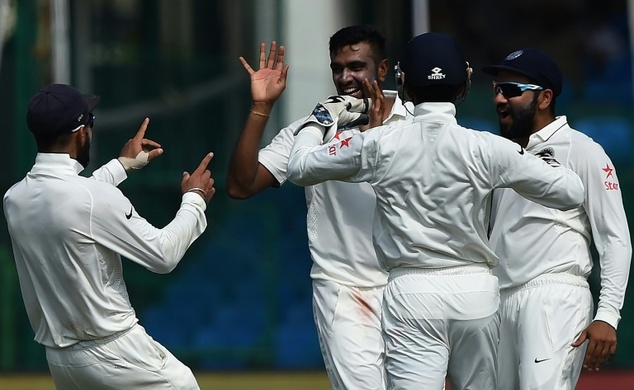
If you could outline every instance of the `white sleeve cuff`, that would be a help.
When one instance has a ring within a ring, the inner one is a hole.
[[[619,322],[621,318],[619,314],[615,314],[609,311],[605,310],[598,309],[595,317],[593,321],[602,321],[607,323],[613,327],[616,330]]]
[[[198,194],[195,192],[187,192],[183,194],[182,199],[181,206],[187,204],[191,205],[197,208],[198,208],[204,212],[206,209],[207,204],[206,203],[200,194]]]

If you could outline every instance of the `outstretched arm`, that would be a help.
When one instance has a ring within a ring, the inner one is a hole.
[[[284,46],[277,47],[277,43],[273,41],[267,58],[266,53],[266,47],[264,43],[260,44],[259,69],[255,72],[244,58],[240,56],[240,61],[250,76],[251,84],[252,106],[242,131],[232,153],[229,165],[226,186],[229,197],[240,199],[245,199],[269,187],[279,184],[272,174],[258,162],[258,153],[260,144],[269,116],[274,105],[285,89],[289,65],[284,65]]]

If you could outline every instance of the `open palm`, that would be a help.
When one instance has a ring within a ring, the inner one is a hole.
[[[284,65],[284,46],[277,48],[277,44],[274,40],[271,44],[269,54],[267,59],[266,52],[266,47],[264,43],[260,44],[259,66],[259,70],[255,71],[246,61],[243,57],[240,57],[240,61],[249,74],[251,79],[251,92],[253,102],[262,102],[271,103],[276,101],[281,95],[285,89],[289,65]]]

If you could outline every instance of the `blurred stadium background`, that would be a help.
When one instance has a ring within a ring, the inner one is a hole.
[[[0,114],[5,151],[0,154],[2,193],[22,177],[32,165],[36,150],[24,121],[28,99],[44,84],[58,81],[101,96],[89,172],[114,157],[146,116],[152,118],[147,136],[162,143],[166,154],[120,185],[142,215],[159,227],[169,222],[178,207],[180,172],[193,169],[208,150],[216,153],[212,166],[218,190],[208,210],[209,227],[171,275],[155,275],[128,261],[125,265],[125,276],[133,305],[147,331],[197,372],[214,388],[327,388],[311,312],[310,260],[305,237],[305,203],[302,189],[289,184],[246,201],[231,201],[223,191],[229,155],[250,107],[249,78],[237,59],[242,55],[255,67],[260,42],[275,40],[287,47],[287,62],[291,64],[287,91],[274,111],[267,132],[266,143],[281,126],[311,111],[316,102],[332,93],[327,46],[329,36],[344,25],[361,23],[374,24],[387,35],[389,58],[395,62],[408,38],[430,29],[450,33],[460,41],[475,72],[471,94],[457,109],[461,123],[480,130],[497,132],[496,117],[491,101],[490,80],[478,71],[482,65],[496,63],[516,48],[531,46],[546,50],[558,60],[566,78],[565,90],[557,105],[558,113],[568,115],[570,123],[602,144],[616,165],[631,223],[634,210],[632,35],[633,0],[537,0],[521,2],[450,0],[390,0],[0,0]],[[0,389],[51,389],[43,348],[35,343],[22,303],[5,222],[0,225]],[[582,374],[582,385],[594,389],[593,382],[615,389],[634,388],[628,376],[634,367],[634,297],[630,291],[623,310],[616,358],[604,372],[624,384],[606,382],[606,375]],[[253,381],[251,372],[280,373],[272,379],[267,373]],[[220,381],[232,377],[244,378],[241,385]],[[599,268],[590,279],[596,293]],[[390,77],[386,87],[395,88]]]

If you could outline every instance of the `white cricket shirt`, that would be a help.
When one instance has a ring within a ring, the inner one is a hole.
[[[500,258],[500,266],[493,271],[498,276],[501,289],[519,286],[540,275],[563,273],[588,277],[593,265],[590,248],[592,238],[598,252],[601,269],[601,288],[596,319],[605,321],[616,328],[619,320],[629,273],[632,252],[630,235],[623,205],[621,190],[614,165],[601,146],[585,135],[571,128],[565,116],[562,116],[530,137],[526,150],[534,154],[550,148],[558,161],[578,174],[584,183],[586,190],[583,205],[572,210],[562,211],[546,208],[526,200],[509,190],[496,190],[493,197],[491,233],[490,237],[492,248]]]
[[[49,347],[67,347],[83,340],[99,339],[130,328],[138,321],[131,305],[122,275],[121,255],[156,273],[168,273],[176,266],[189,246],[206,229],[205,202],[198,194],[186,193],[174,219],[164,229],[157,229],[136,213],[131,203],[115,186],[127,177],[119,161],[113,160],[87,178],[79,175],[84,168],[67,154],[39,153],[31,170],[24,179],[10,188],[4,196],[3,204],[25,307],[37,342]]]
[[[450,103],[423,103],[415,107],[415,116],[410,122],[381,127],[326,145],[319,145],[323,133],[315,127],[303,129],[298,135],[288,163],[288,179],[299,185],[312,185],[321,181],[334,179],[370,183],[377,196],[377,202],[373,236],[379,259],[384,268],[388,270],[398,267],[439,268],[485,263],[492,267],[498,263],[497,257],[489,247],[487,235],[491,193],[493,188],[510,187],[527,197],[552,207],[572,208],[583,202],[584,190],[581,181],[572,171],[562,167],[552,167],[540,159],[525,152],[517,145],[508,140],[490,133],[476,131],[458,126],[455,117],[455,106]]]
[[[311,274],[311,279],[334,281],[340,284],[355,287],[373,287],[386,285],[388,275],[379,266],[371,240],[375,193],[367,183],[349,183],[330,181],[306,187],[305,191],[307,206],[307,230],[309,247],[313,263]],[[281,184],[287,180],[287,166],[289,155],[295,139],[294,133],[306,118],[301,118],[280,131],[265,148],[259,151],[259,161],[276,179]],[[392,123],[404,120],[407,115],[407,110],[394,91],[384,91],[385,95],[395,97],[395,102],[389,115],[384,123]],[[342,139],[355,133],[359,133],[359,129],[350,129],[338,134]],[[414,109],[410,104],[409,108],[410,112]]]

